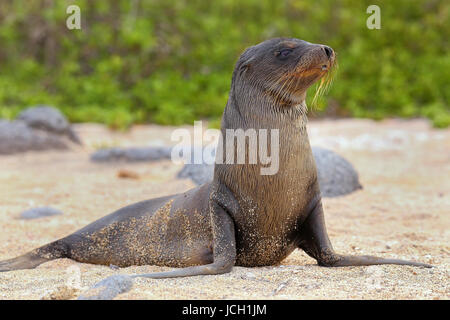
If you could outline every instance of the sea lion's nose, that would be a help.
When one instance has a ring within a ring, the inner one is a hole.
[[[328,58],[328,59],[332,59],[331,58],[333,54],[333,49],[327,46],[324,46],[322,47],[326,54]]]

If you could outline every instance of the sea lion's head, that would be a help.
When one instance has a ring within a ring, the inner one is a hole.
[[[259,44],[246,49],[237,62],[233,76],[233,87],[239,91],[244,96],[251,94],[264,95],[271,99],[273,103],[281,105],[295,105],[304,101],[306,95],[306,91],[313,83],[322,78],[323,79],[335,65],[335,53],[333,49],[325,45],[311,43],[301,40],[293,38],[275,38],[263,42]]]

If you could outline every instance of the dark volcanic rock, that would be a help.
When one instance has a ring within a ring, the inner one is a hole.
[[[313,147],[312,150],[316,163],[318,174],[318,179],[322,195],[325,197],[334,197],[348,194],[362,188],[362,185],[360,184],[358,174],[351,163],[344,158],[333,151],[317,147]]]
[[[172,153],[172,147],[168,146],[152,146],[148,147],[134,147],[124,148],[118,147],[102,149],[98,150],[91,155],[90,160],[96,162],[139,162],[154,161],[166,159],[171,159]],[[201,149],[202,155],[208,159],[211,163],[214,162],[214,154],[208,155],[203,154],[203,149]],[[190,157],[192,164],[194,161],[194,151],[199,149],[194,148],[193,150],[187,149],[191,152]],[[185,150],[181,150],[179,156],[182,157]]]
[[[52,133],[59,135],[65,135],[75,143],[81,144],[80,140],[71,127],[65,116],[57,109],[47,106],[40,105],[38,106],[29,108],[23,111],[18,115],[17,120],[25,122],[28,127]]]
[[[114,162],[116,161],[133,162],[154,161],[164,159],[171,159],[171,147],[164,147],[154,147],[132,148],[117,148],[101,149],[97,151],[91,155],[90,160],[96,162]]]
[[[20,218],[23,219],[33,219],[50,216],[63,214],[62,213],[62,211],[49,207],[39,207],[37,208],[33,208],[25,211],[20,214]]]
[[[213,180],[214,169],[214,165],[204,164],[186,164],[182,169],[177,175],[178,178],[183,179],[191,179],[195,184],[200,185]]]
[[[26,125],[24,122],[18,121],[11,122],[3,120],[0,120],[0,154],[11,154],[29,151],[33,150],[36,151],[52,149],[68,149],[67,145],[57,136],[47,133],[48,132],[34,130]]]
[[[53,149],[61,150],[68,149],[68,139],[76,143],[81,144],[80,140],[71,128],[69,123],[59,110],[45,106],[39,106],[26,109],[20,114],[15,121],[0,120],[0,154],[11,154],[29,151],[39,151]]]
[[[128,292],[133,286],[133,282],[131,277],[126,275],[114,275],[100,281],[77,298],[80,300],[111,300],[118,295],[122,293]]]

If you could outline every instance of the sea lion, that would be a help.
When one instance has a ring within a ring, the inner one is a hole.
[[[227,129],[276,129],[279,133],[279,170],[276,174],[261,175],[261,169],[266,165],[260,161],[256,163],[233,164],[225,162],[216,164],[213,181],[183,193],[140,202],[121,209],[64,238],[43,246],[17,258],[1,262],[0,271],[33,268],[42,263],[57,258],[70,258],[80,262],[126,267],[132,265],[156,265],[182,268],[171,271],[139,275],[134,277],[165,278],[228,273],[234,265],[251,267],[277,264],[298,248],[302,249],[322,266],[334,267],[385,264],[395,264],[432,267],[428,264],[369,256],[349,256],[337,254],[333,249],[326,230],[316,168],[306,130],[306,91],[315,82],[326,75],[335,63],[335,53],[330,47],[292,38],[277,38],[268,40],[247,49],[240,57],[234,69],[229,97],[222,119],[221,130],[224,137]],[[224,158],[227,152],[221,152],[216,156]]]

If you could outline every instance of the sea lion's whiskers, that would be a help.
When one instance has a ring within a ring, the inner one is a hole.
[[[283,89],[289,79],[288,77],[284,76],[279,78],[278,83],[282,81],[283,81],[281,87],[280,87],[279,83],[278,85],[275,89],[275,95],[276,93],[275,100],[275,104],[278,105],[282,99],[282,97]]]
[[[330,68],[326,74],[322,77],[319,84],[316,88],[316,90],[311,104],[312,104],[313,107],[317,107],[318,99],[328,92],[331,87],[333,80],[338,68],[337,61],[335,61],[330,67]]]
[[[292,79],[293,78],[288,75],[290,74],[288,74],[284,76],[284,80],[283,84],[280,89],[279,87],[278,93],[278,97],[277,104],[283,102],[283,104],[288,103],[287,95],[289,94],[289,84],[291,83]],[[287,86],[286,90],[284,90],[286,85],[288,85]]]

